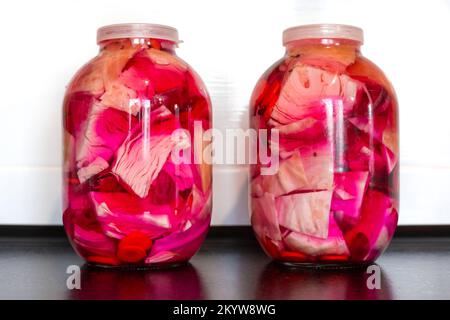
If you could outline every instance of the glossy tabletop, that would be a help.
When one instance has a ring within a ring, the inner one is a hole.
[[[164,270],[135,271],[100,269],[93,269],[83,265],[83,261],[76,256],[64,237],[30,237],[0,238],[0,299],[450,299],[450,238],[395,238],[389,249],[377,262],[381,269],[381,289],[368,289],[367,280],[370,275],[364,270],[306,270],[290,269],[273,263],[265,256],[251,236],[242,238],[231,236],[209,237],[202,249],[187,266]],[[71,265],[81,266],[81,290],[69,290],[66,285],[67,275],[66,270]]]

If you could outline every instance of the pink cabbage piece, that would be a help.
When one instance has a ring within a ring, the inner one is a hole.
[[[334,175],[334,191],[331,206],[331,210],[341,212],[350,217],[356,218],[359,216],[364,194],[368,183],[368,177],[369,173],[366,171],[351,171],[349,172],[336,172]]]
[[[360,130],[373,137],[382,143],[383,141],[383,134],[385,129],[387,125],[387,119],[385,115],[375,115],[371,118],[366,116],[356,117],[351,117],[347,120]]]
[[[140,73],[137,69],[132,67],[128,69],[121,74],[120,79],[126,86],[140,93],[144,93],[150,97],[154,95],[154,91],[153,86],[150,82],[144,78],[142,78]]]
[[[374,137],[378,146],[379,157],[382,157],[387,164],[387,170],[390,172],[397,162],[398,142],[397,128],[394,101],[385,88],[369,79],[364,77],[356,77],[357,80],[363,83],[362,89],[358,91],[352,116],[348,116],[348,121],[354,126],[364,133],[369,137]],[[382,163],[377,163],[378,167]]]
[[[148,55],[153,62],[160,66],[166,66],[181,71],[186,71],[188,67],[188,65],[182,60],[175,55],[169,52],[152,48],[146,51]]]
[[[119,48],[120,45],[113,44],[109,46],[112,50],[102,50],[99,55],[87,64],[76,74],[69,87],[68,90],[73,92],[80,91],[87,91],[97,94],[101,94],[107,92],[111,89],[111,85],[115,83],[120,74],[128,61],[139,49],[139,46],[131,46],[123,48]],[[111,46],[117,46],[113,50]]]
[[[382,228],[369,255],[369,259],[376,259],[388,246],[393,236],[397,226],[398,220],[398,214],[396,208],[388,209],[389,212],[386,217],[386,221],[384,226]]]
[[[147,258],[146,257],[145,263],[148,264],[157,264],[162,263],[175,262],[182,259],[181,258],[178,254],[168,251],[163,251],[155,254]]]
[[[349,118],[348,120],[359,129],[369,135],[375,137],[379,142],[383,143],[383,135],[388,123],[388,114],[393,110],[392,100],[384,89],[380,89],[380,93],[375,102],[369,97],[366,105],[362,103],[356,104],[355,116]]]
[[[212,207],[212,195],[211,189],[205,192],[203,192],[198,188],[194,184],[191,193],[192,200],[191,204],[185,207],[185,212],[186,210],[185,216],[191,220],[194,224],[194,221],[206,219],[210,215]]]
[[[104,94],[100,98],[101,102],[105,105],[128,113],[136,116],[142,109],[142,107],[149,103],[153,105],[158,100],[173,91],[179,92],[176,98],[183,98],[187,95],[183,91],[186,80],[187,66],[181,59],[163,51],[152,49],[145,50],[133,51],[121,53],[116,61],[106,65],[109,70],[105,70],[106,77],[105,90]],[[177,101],[178,105],[182,105],[184,101]]]
[[[155,133],[143,134],[146,132],[140,132],[126,139],[122,146],[118,149],[116,159],[112,167],[112,171],[119,176],[124,183],[137,195],[141,198],[145,198],[148,194],[152,183],[157,177],[167,160],[172,150],[181,144],[191,143],[187,135],[182,139],[174,139],[170,134],[171,130],[167,132],[159,134]]]
[[[392,210],[392,199],[385,194],[379,191],[371,189],[367,189],[362,204],[360,217],[355,221],[344,235],[346,241],[350,251],[352,252],[352,256],[362,259],[365,258],[379,237],[380,233],[386,222],[386,218]],[[345,221],[346,217],[344,216],[342,221],[337,222],[343,226],[349,221]]]
[[[94,103],[89,111],[87,120],[82,133],[83,137],[77,137],[76,156],[77,167],[80,169],[90,166],[95,161],[96,165],[83,171],[89,171],[88,177],[94,175],[104,169],[104,164],[112,159],[112,157],[116,150],[122,143],[128,135],[134,125],[136,120],[129,117],[127,114],[112,108],[106,107],[98,103]],[[102,162],[99,158],[104,160],[103,165],[98,164]],[[82,170],[81,176],[86,177]]]
[[[392,107],[392,100],[387,91],[383,86],[366,77],[356,76],[351,77],[363,84],[361,89],[358,93],[355,103],[355,114],[361,116],[367,116],[369,112],[376,114],[384,113],[387,109]]]
[[[160,57],[155,56],[159,54],[153,51],[149,52],[142,50],[134,55],[134,57],[128,61],[120,78],[123,83],[129,88],[131,88],[139,92],[146,90],[151,90],[151,92],[146,94],[153,96],[153,92],[158,93],[169,91],[175,88],[182,88],[185,82],[185,75],[186,67],[180,64],[169,64]]]
[[[169,158],[162,169],[169,174],[171,178],[175,181],[177,191],[185,190],[191,188],[194,183],[194,177],[192,167],[192,165],[183,163],[179,164],[176,164]]]
[[[208,216],[208,218],[198,221],[192,224],[190,222],[187,230],[183,230],[177,231],[163,238],[155,240],[146,262],[149,263],[155,262],[156,257],[160,257],[163,253],[168,252],[187,258],[189,258],[195,254],[203,242],[209,228],[210,220]]]
[[[92,70],[86,74],[87,78],[85,79],[83,87],[87,86],[90,90],[96,92],[101,92],[100,100],[103,105],[122,111],[129,114],[136,115],[142,107],[137,99],[138,97],[135,91],[125,86],[123,82],[119,79],[124,68],[128,62],[136,53],[138,49],[137,45],[132,47],[113,50],[106,50],[102,51],[98,58],[93,60],[90,66]],[[78,85],[78,80],[74,82]]]
[[[306,115],[304,119],[294,121],[288,124],[281,125],[271,119],[268,123],[273,126],[272,130],[277,130],[279,133],[280,140],[278,145],[271,143],[271,148],[278,148],[281,158],[287,158],[296,149],[316,145],[323,145],[328,143],[336,148],[336,157],[340,156],[340,150],[344,147],[340,145],[345,142],[346,137],[344,133],[347,116],[342,97],[335,98],[324,98],[321,100],[311,102],[308,108],[311,112]],[[341,153],[345,152],[342,150]]]
[[[135,231],[139,231],[145,234],[150,238],[154,239],[168,233],[178,226],[179,222],[172,207],[168,205],[154,205],[147,199],[143,200],[127,193],[115,192],[111,193],[91,192],[90,195],[96,209],[97,219],[101,226],[104,233],[110,237],[120,239],[131,232]]]
[[[312,192],[300,193],[283,196],[276,198],[276,206],[278,213],[278,217],[280,225],[288,229],[304,234],[324,239],[328,237],[328,229],[332,191],[320,191],[318,192]]]
[[[114,256],[116,248],[114,240],[106,236],[102,233],[94,230],[86,230],[76,224],[74,226],[74,231],[73,240],[76,245],[88,251],[89,253],[104,256]]]
[[[267,237],[273,240],[281,240],[281,232],[279,227],[278,216],[275,201],[274,195],[266,192],[260,197],[253,197],[251,202],[252,206],[251,211],[251,223],[257,235],[262,238]]]
[[[380,253],[388,246],[391,239],[390,235],[389,237],[389,232],[386,226],[383,226],[376,240],[372,249],[377,251],[377,253]]]
[[[352,123],[348,122],[346,127],[347,147],[345,158],[348,168],[353,171],[374,171],[381,173],[391,173],[396,165],[398,160],[395,154],[384,145],[375,139],[371,139],[367,134],[356,128]]]
[[[391,237],[392,238],[395,232],[398,222],[398,212],[396,208],[392,208],[391,212],[389,214],[386,218],[386,222],[385,224],[390,238]]]
[[[319,121],[322,121],[333,116],[333,102],[337,101],[341,101],[341,97],[335,97],[328,99],[325,97],[317,97],[317,100],[303,101],[300,100],[301,106],[295,105],[288,106],[294,109],[297,114],[292,115],[288,113],[290,109],[282,110],[287,114],[281,113],[280,109],[276,103],[272,112],[272,117],[267,123],[272,126],[279,127],[288,126],[299,121],[303,121],[309,118],[315,119]]]
[[[260,175],[255,178],[252,183],[252,193],[256,196],[261,196],[265,191],[275,196],[279,196],[305,187],[308,183],[307,178],[299,151],[290,158],[281,162],[277,173],[273,175]]]
[[[334,212],[331,211],[328,218],[329,223],[328,228],[328,237],[331,238],[343,238],[343,233],[335,218],[335,216]]]
[[[368,255],[367,259],[376,259],[388,246],[394,234],[395,230],[397,226],[398,218],[397,210],[394,208],[387,210],[391,212],[389,212],[386,217],[386,221],[379,234],[375,242]]]
[[[371,145],[368,136],[363,132],[358,129],[351,123],[347,123],[346,129],[347,149],[345,155],[347,166],[351,171],[369,171],[369,169],[373,169],[368,165],[372,162],[373,156],[373,145]]]
[[[115,80],[109,84],[104,94],[100,98],[101,103],[104,105],[133,115],[137,115],[140,110],[142,106],[135,91],[127,87],[119,80]]]
[[[271,148],[278,148],[280,156],[282,159],[286,158],[292,154],[292,152],[299,148],[320,143],[326,143],[330,136],[328,131],[326,118],[322,119],[317,119],[313,117],[309,117],[304,119],[293,122],[289,124],[274,127],[274,129],[278,130],[279,136],[279,144],[275,145],[271,142]]]
[[[328,98],[334,99],[338,97],[342,97],[342,102],[345,114],[352,109],[360,83],[347,76],[329,72],[319,68],[299,64],[295,66],[284,84],[279,97],[272,111],[271,118],[275,121],[281,124],[287,124],[304,119],[317,111],[317,105],[312,104]]]
[[[171,120],[173,117],[173,113],[164,105],[158,105],[154,107],[156,108],[152,108],[150,115],[150,120],[152,124],[155,123],[159,123],[167,120]]]
[[[311,256],[332,255],[349,255],[349,252],[345,242],[342,238],[335,238],[323,239],[295,232],[290,232],[284,239],[285,244],[289,249],[303,253]]]
[[[334,159],[333,152],[333,145],[329,142],[326,143],[299,149],[304,170],[307,177],[308,183],[305,189],[312,190],[324,190],[331,189],[333,184]]]
[[[88,165],[78,170],[77,174],[79,179],[80,183],[84,183],[87,180],[93,176],[109,167],[109,163],[104,160],[103,158],[99,157],[98,157]]]
[[[332,188],[333,182],[333,151],[330,143],[321,144],[296,150],[290,158],[281,161],[277,174],[271,175],[261,175],[252,180],[252,193],[257,196],[261,193],[261,191],[270,193],[277,196],[300,190],[312,191],[319,190],[328,190]]]

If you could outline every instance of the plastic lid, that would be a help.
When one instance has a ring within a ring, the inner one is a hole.
[[[116,24],[104,26],[97,30],[97,43],[107,40],[113,39],[128,38],[151,38],[167,40],[172,42],[179,43],[178,31],[174,28],[169,26],[163,25],[143,23],[128,23],[126,24]]]
[[[308,39],[319,39],[323,38],[336,39],[346,39],[356,41],[362,44],[363,42],[363,30],[358,27],[348,25],[336,24],[312,24],[308,25],[302,25],[289,28],[283,31],[283,46],[290,42],[299,40]]]

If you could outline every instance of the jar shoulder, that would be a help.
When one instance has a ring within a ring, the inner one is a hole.
[[[301,90],[308,90],[310,95],[315,88],[323,94],[333,89],[338,81],[342,86],[346,82],[355,80],[364,83],[373,83],[384,88],[389,93],[397,108],[397,100],[395,91],[390,81],[380,67],[370,60],[359,53],[351,60],[347,59],[345,65],[342,64],[343,59],[324,59],[320,58],[314,59],[310,57],[286,55],[268,68],[258,81],[253,91],[250,102],[251,111],[255,114],[259,110],[269,108],[275,104],[281,92],[289,89],[290,91]]]
[[[355,62],[347,67],[346,72],[349,76],[354,77],[362,77],[370,79],[372,81],[377,83],[385,88],[389,93],[394,100],[397,101],[395,90],[393,86],[381,68],[372,61],[365,56],[359,55],[355,60]]]
[[[162,81],[170,81],[180,85],[186,84],[195,86],[201,91],[202,95],[209,97],[206,87],[204,83],[198,74],[191,66],[175,53],[152,48],[132,47],[128,47],[121,49],[115,48],[108,50],[103,50],[95,57],[82,66],[74,75],[67,86],[66,94],[77,92],[85,92],[95,95],[101,94],[114,86],[120,86],[125,81],[129,81],[131,76],[139,80]],[[125,72],[129,69],[133,70],[130,72]]]

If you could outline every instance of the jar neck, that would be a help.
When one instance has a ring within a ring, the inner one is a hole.
[[[286,55],[291,56],[301,56],[299,55],[308,56],[324,56],[326,57],[335,55],[344,56],[346,55],[351,56],[359,55],[360,51],[361,43],[357,41],[350,40],[344,39],[328,39],[325,38],[321,39],[304,39],[290,42],[286,44]]]
[[[174,42],[166,40],[150,38],[122,38],[120,39],[112,39],[103,41],[99,43],[100,52],[105,51],[111,51],[132,48],[138,48],[149,49],[151,48],[168,52],[175,54],[175,49],[177,48],[177,44]]]

